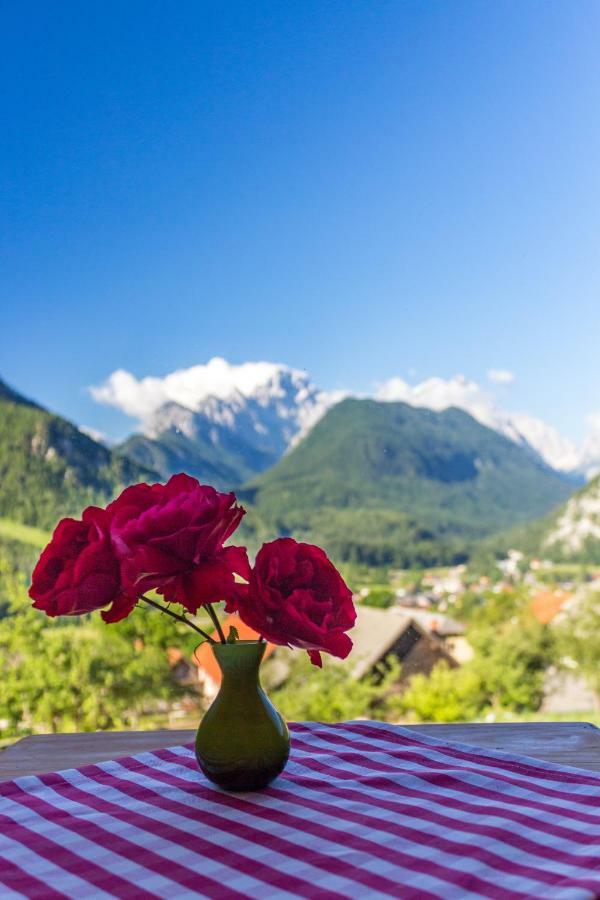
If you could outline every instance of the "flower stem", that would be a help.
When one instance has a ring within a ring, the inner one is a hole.
[[[207,611],[219,635],[221,643],[226,644],[226,639],[223,630],[218,617],[210,603],[208,603],[203,606]]]
[[[170,609],[151,599],[144,595],[140,595],[140,599],[144,601],[153,607],[173,618],[189,626],[212,644],[216,643],[212,637],[189,620],[185,615],[181,615],[174,612]]]

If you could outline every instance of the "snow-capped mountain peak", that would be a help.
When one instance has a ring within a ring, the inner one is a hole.
[[[215,357],[207,363],[177,370],[163,377],[149,376],[139,379],[127,371],[117,370],[102,384],[91,389],[92,396],[100,402],[115,406],[139,420],[141,431],[150,438],[156,438],[166,431],[174,431],[192,439],[210,436],[210,441],[218,443],[227,431],[229,441],[234,439],[248,444],[275,459],[306,434],[329,408],[349,393],[344,391],[328,392],[317,389],[305,371],[282,364],[261,361],[231,364],[221,357]],[[489,392],[462,374],[449,379],[431,377],[413,386],[397,376],[377,387],[375,398],[381,401],[400,401],[438,411],[454,406],[465,410],[481,423],[529,450],[553,469],[566,472],[585,472],[588,476],[600,468],[600,422],[582,450],[540,419],[524,413],[506,411],[497,404]]]
[[[156,410],[144,423],[144,433],[151,438],[156,438],[165,431],[172,430],[193,439],[196,435],[195,414],[193,410],[173,401],[168,401]]]
[[[572,472],[579,469],[581,462],[581,453],[575,444],[561,435],[553,428],[539,419],[523,413],[505,413],[506,416],[520,437],[522,442],[528,445],[535,451],[551,466],[559,471]]]
[[[306,372],[280,364],[261,362],[233,365],[216,356],[207,363],[171,373],[163,378],[147,377],[140,379],[122,370],[115,371],[102,385],[92,389],[92,395],[100,402],[116,406],[140,420],[140,429],[147,437],[155,439],[166,432],[176,432],[190,439],[209,439],[213,444],[234,439],[251,450],[258,450],[276,459],[305,433],[341,395],[321,391],[312,384]]]
[[[302,402],[317,390],[311,384],[305,372],[280,364],[264,362],[249,362],[238,365],[231,364],[219,357],[214,357],[208,363],[177,370],[163,377],[149,376],[139,379],[131,373],[121,369],[114,372],[101,385],[91,388],[91,394],[99,402],[117,407],[143,422],[167,402],[174,402],[193,411],[199,411],[203,403],[210,398],[235,402],[236,398],[251,398],[264,405],[276,398],[283,399],[298,395]]]

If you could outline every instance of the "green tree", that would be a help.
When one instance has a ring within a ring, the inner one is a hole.
[[[10,571],[2,581],[5,591],[5,616],[0,622],[0,719],[5,721],[4,731],[9,734],[39,729],[53,731],[106,729],[135,725],[144,711],[153,709],[159,700],[175,699],[180,692],[171,675],[166,652],[167,647],[180,644],[177,628],[171,620],[156,613],[143,613],[137,610],[128,622],[107,626],[95,615],[68,620],[50,619],[30,607],[22,578]]]
[[[441,722],[462,721],[476,719],[480,714],[486,703],[486,690],[480,674],[475,667],[467,665],[459,669],[451,669],[443,662],[434,667],[429,676],[419,674],[412,677],[406,691],[402,694],[397,703],[397,712],[422,721]]]
[[[444,663],[438,664],[428,676],[420,675],[414,676],[398,703],[398,712],[425,721],[469,721],[480,717],[490,711],[505,711],[522,712],[538,710],[543,696],[543,680],[546,669],[557,657],[556,643],[552,631],[527,614],[494,627],[489,626],[473,631],[470,635],[476,653],[474,659],[458,669],[451,669]]]
[[[0,620],[7,615],[17,606],[22,605],[26,596],[24,576],[12,562],[10,562],[4,552],[5,547],[0,544]]]
[[[520,712],[539,709],[543,696],[543,679],[548,666],[557,658],[556,642],[551,628],[541,624],[530,615],[525,615],[493,628],[487,628],[472,632],[471,640],[477,654],[472,664],[479,672],[485,684],[488,704],[491,708]]]
[[[134,647],[125,636],[94,623],[48,624],[33,612],[14,615],[0,622],[0,718],[8,722],[7,732],[36,728],[52,731],[107,729],[135,724],[147,706],[159,699],[170,699],[176,694],[165,653],[160,648],[144,645]]]
[[[393,664],[382,680],[367,677],[360,680],[354,679],[348,666],[325,660],[322,669],[314,668],[304,653],[297,653],[293,661],[288,678],[282,687],[271,693],[273,701],[284,717],[292,721],[308,720],[326,722],[342,721],[365,717],[374,718],[385,718],[389,703],[390,690],[399,678],[399,667]]]
[[[516,617],[526,615],[530,600],[529,592],[520,588],[495,592],[490,590],[486,591],[478,591],[468,590],[457,599],[453,612],[461,621],[468,623],[471,629],[495,628]]]
[[[386,609],[393,605],[395,598],[394,592],[389,588],[375,586],[377,587],[370,588],[367,596],[362,601],[364,605],[379,608]]]
[[[600,692],[600,592],[593,592],[574,608],[563,624],[556,629],[558,646],[561,659],[571,659],[576,663],[579,669],[595,691]]]

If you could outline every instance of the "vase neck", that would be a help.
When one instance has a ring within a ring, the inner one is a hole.
[[[239,641],[233,644],[215,644],[212,649],[222,674],[222,688],[233,687],[238,690],[248,686],[254,686],[258,683],[259,675],[259,668],[265,652],[266,646],[265,642],[251,641]]]

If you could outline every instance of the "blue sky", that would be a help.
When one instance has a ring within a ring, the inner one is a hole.
[[[392,376],[416,379],[462,373],[482,383],[489,367],[512,370],[517,380],[501,395],[504,404],[542,417],[572,438],[583,436],[585,415],[600,411],[600,116],[600,5],[594,0],[455,2],[182,2],[7,3],[3,8],[0,173],[1,292],[0,377],[72,419],[117,434],[125,426],[118,412],[95,404],[85,389],[122,367],[138,375],[160,375],[220,355],[234,362],[267,359],[307,369],[320,386],[363,391]]]

